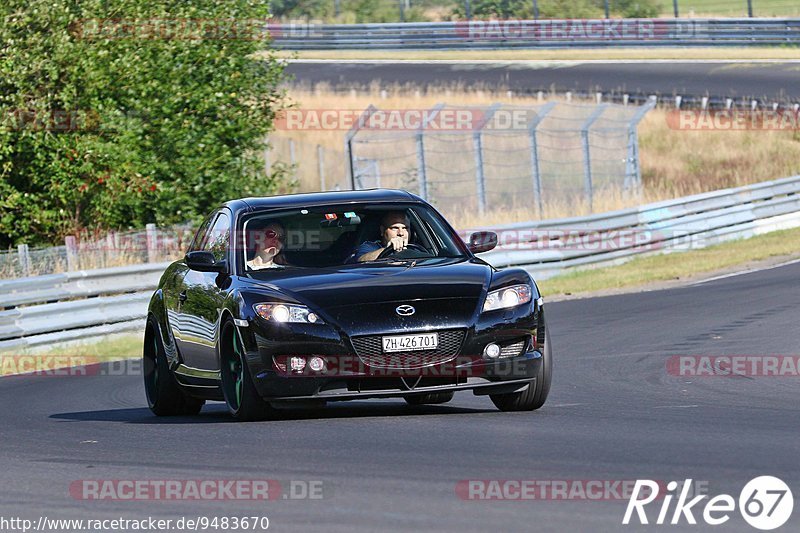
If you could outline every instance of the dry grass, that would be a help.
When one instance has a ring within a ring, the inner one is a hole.
[[[671,129],[667,124],[665,110],[655,110],[646,117],[639,128],[644,184],[649,191],[660,191],[661,196],[674,197],[737,186],[796,174],[800,169],[800,135],[791,131],[686,131]]]
[[[792,175],[800,172],[800,135],[790,131],[711,131],[699,132],[671,129],[667,120],[669,109],[657,108],[649,113],[639,127],[641,159],[644,189],[640,195],[629,195],[612,189],[596,194],[593,212],[602,212],[724,188],[733,187]],[[535,96],[516,95],[503,90],[467,90],[462,87],[445,87],[424,91],[411,86],[382,87],[375,83],[369,90],[337,93],[318,85],[314,90],[292,89],[290,99],[300,109],[345,109],[360,112],[371,104],[383,109],[426,109],[440,102],[458,106],[486,106],[494,102],[531,106],[540,104]],[[296,130],[277,132],[271,137],[275,148],[273,157],[288,160],[288,139],[294,139],[297,166],[296,177],[301,191],[321,190],[316,145],[324,147],[325,188],[347,188],[344,149],[345,130]],[[529,220],[541,216],[527,202],[519,206],[509,202],[486,216],[479,216],[472,202],[467,199],[458,206],[445,213],[455,226],[462,228]],[[577,197],[546,203],[542,219],[581,215],[589,212],[588,206]],[[400,141],[380,147],[391,155],[410,149]],[[457,166],[457,160],[436,163],[440,166]],[[401,171],[382,164],[382,171]]]

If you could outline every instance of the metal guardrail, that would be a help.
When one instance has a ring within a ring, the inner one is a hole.
[[[481,256],[497,267],[522,266],[537,279],[543,279],[571,268],[616,264],[639,256],[700,248],[729,240],[800,226],[800,175],[778,180],[655,203],[635,208],[582,217],[513,224],[489,228],[499,234],[500,244],[496,249]],[[27,278],[0,282],[0,301],[6,309],[0,312],[0,350],[16,349],[97,336],[132,329],[141,330],[150,296],[168,262]],[[202,331],[204,324],[196,323],[197,330]]]
[[[0,308],[8,308],[35,303],[54,302],[77,298],[86,298],[103,295],[135,292],[151,289],[156,286],[161,275],[169,262],[132,265],[121,267],[79,271],[6,280],[0,280]]]
[[[500,236],[500,246],[481,256],[496,267],[521,266],[541,280],[573,267],[621,262],[640,255],[702,248],[733,239],[749,237],[770,231],[800,226],[800,175],[783,179],[661,202],[639,207],[583,217],[514,224],[491,228]]]
[[[798,45],[800,41],[800,18],[711,18],[699,19],[504,20],[407,23],[307,25],[299,33],[289,29],[273,33],[273,45],[287,50],[372,49],[489,49],[512,48],[558,48],[655,46],[660,47]]]

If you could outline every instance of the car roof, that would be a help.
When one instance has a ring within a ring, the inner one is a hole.
[[[331,204],[377,202],[390,202],[394,201],[407,202],[423,202],[419,197],[403,190],[389,189],[367,189],[365,190],[354,190],[291,194],[265,197],[251,197],[228,201],[223,205],[235,212],[242,210],[254,210],[275,208],[310,207]]]

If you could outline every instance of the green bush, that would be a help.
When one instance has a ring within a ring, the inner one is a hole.
[[[264,141],[283,98],[278,86],[283,69],[271,54],[253,55],[268,46],[257,29],[268,16],[267,2],[244,0],[172,0],[5,0],[0,12],[0,247],[17,243],[44,244],[85,229],[142,227],[149,222],[164,224],[196,220],[225,199],[273,192],[283,177],[280,173],[267,175],[263,166]],[[155,31],[186,22],[169,34]],[[113,17],[118,23],[98,24]]]

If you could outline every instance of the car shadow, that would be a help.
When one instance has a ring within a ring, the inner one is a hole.
[[[497,413],[496,409],[469,408],[443,405],[433,405],[411,406],[401,403],[395,404],[383,402],[373,402],[363,401],[356,404],[335,404],[317,409],[276,409],[274,416],[264,422],[273,423],[292,421],[330,419],[375,418],[384,417],[479,414],[488,412]],[[205,405],[200,414],[191,416],[157,417],[147,408],[131,408],[58,413],[50,415],[51,419],[74,421],[89,421],[118,422],[136,424],[205,424],[237,422],[229,414],[223,403],[213,403]]]

